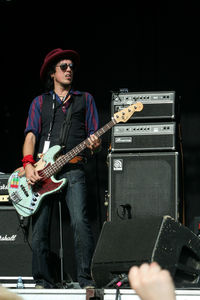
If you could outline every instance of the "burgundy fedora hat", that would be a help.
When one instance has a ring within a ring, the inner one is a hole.
[[[46,73],[46,72],[51,64],[55,61],[59,59],[66,58],[68,58],[72,60],[76,66],[77,67],[80,63],[80,57],[78,53],[76,51],[72,50],[64,50],[60,48],[58,48],[51,51],[47,54],[45,58],[42,66],[40,70],[40,76],[41,80],[44,80]]]

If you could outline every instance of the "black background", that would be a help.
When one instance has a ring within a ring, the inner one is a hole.
[[[10,173],[21,164],[23,137],[28,108],[32,99],[42,91],[39,76],[39,71],[45,55],[54,48],[73,49],[79,52],[81,57],[81,63],[77,81],[77,89],[89,91],[94,97],[98,108],[101,127],[110,120],[110,113],[111,89],[128,88],[132,91],[151,91],[174,90],[181,99],[181,122],[183,143],[184,165],[184,194],[186,210],[186,225],[192,227],[194,217],[200,215],[200,187],[199,180],[200,146],[199,131],[200,127],[199,88],[199,9],[191,1],[188,5],[177,1],[170,1],[163,3],[137,1],[127,2],[108,6],[108,3],[97,2],[92,5],[86,1],[78,3],[66,1],[6,1],[0,0],[1,56],[0,67],[1,75],[1,90],[0,129],[1,145],[0,172]],[[94,228],[95,236],[97,238],[103,222],[106,218],[106,208],[104,204],[104,195],[107,188],[107,167],[106,160],[110,139],[109,133],[103,136],[103,151],[92,160],[88,170],[89,192],[89,206],[90,218]]]

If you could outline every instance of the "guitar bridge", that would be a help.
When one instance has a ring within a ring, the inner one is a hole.
[[[12,201],[16,204],[20,202],[22,200],[17,191],[14,191],[11,195],[10,197],[11,201]]]

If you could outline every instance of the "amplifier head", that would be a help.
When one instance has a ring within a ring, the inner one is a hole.
[[[115,125],[112,129],[111,145],[111,149],[113,152],[126,151],[143,151],[166,150],[175,150],[177,146],[178,139],[176,127],[177,127],[175,122],[149,122],[147,123],[137,123],[119,124]]]
[[[111,111],[112,115],[137,101],[139,101],[144,105],[143,110],[139,113],[136,112],[129,120],[138,119],[176,119],[176,106],[175,91],[159,91],[157,92],[117,92],[113,92],[111,102]]]

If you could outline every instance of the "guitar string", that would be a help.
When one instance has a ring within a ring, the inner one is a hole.
[[[64,163],[66,163],[76,155],[86,148],[89,140],[88,139],[88,138],[85,140],[80,144],[74,148],[68,153],[59,159],[58,159],[51,165],[45,170],[46,169],[40,170],[42,171],[38,174],[43,177],[43,181],[44,180],[51,177],[52,175],[62,167]],[[117,123],[116,119],[113,117],[111,121],[97,131],[95,133],[96,136],[99,137],[104,133],[110,129],[111,127]],[[32,208],[26,207],[18,203],[18,205],[27,209],[32,210]],[[19,191],[19,197],[21,193]]]
[[[43,177],[43,180],[49,178],[63,166],[63,163],[66,163],[83,150],[87,147],[88,142],[88,138],[85,140],[80,144],[74,148],[66,155],[57,160],[51,165],[46,169],[42,170],[39,174]],[[104,133],[110,129],[116,123],[115,119],[113,119],[103,127],[98,130],[95,134],[98,138],[99,137]]]
[[[69,152],[65,155],[59,159],[58,159],[51,165],[45,170],[46,169],[42,170],[39,174],[43,177],[43,181],[44,180],[51,177],[52,175],[62,167],[64,163],[66,163],[76,155],[86,148],[89,140],[88,139],[88,138],[85,140],[80,144],[74,148]],[[97,131],[95,133],[96,136],[99,137],[107,131],[114,125],[118,122],[116,120],[113,116],[112,120],[105,125]],[[30,209],[30,208],[22,206],[25,208]]]

